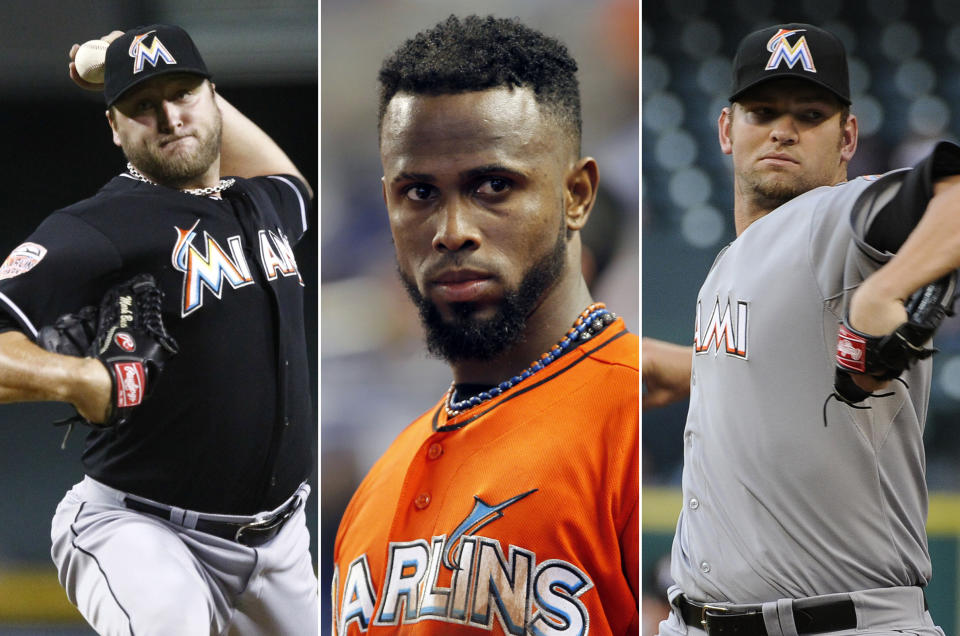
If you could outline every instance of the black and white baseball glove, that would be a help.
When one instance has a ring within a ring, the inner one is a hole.
[[[105,365],[111,377],[112,389],[111,407],[106,420],[101,423],[93,423],[77,415],[59,424],[72,424],[78,421],[99,429],[117,427],[128,421],[134,409],[142,403],[154,386],[166,360],[178,353],[178,344],[167,332],[162,320],[161,305],[163,294],[150,274],[141,274],[108,290],[98,308],[85,307],[76,313],[62,316],[52,325],[39,330],[37,343],[46,350],[63,354],[95,357]]]
[[[835,394],[839,399],[849,404],[857,404],[872,395],[854,382],[852,374],[866,374],[881,380],[893,380],[917,361],[931,356],[937,350],[926,346],[946,316],[953,314],[953,307],[957,294],[958,271],[954,271],[916,291],[905,303],[907,320],[890,334],[879,336],[867,335],[851,327],[846,314],[839,330],[836,353]]]

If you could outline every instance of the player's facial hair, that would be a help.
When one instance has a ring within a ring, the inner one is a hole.
[[[832,183],[826,183],[821,175],[801,175],[798,179],[790,181],[783,181],[749,173],[741,173],[740,177],[743,183],[743,191],[765,208],[772,210],[811,190],[824,185],[835,185]],[[845,119],[841,117],[841,128],[837,143],[837,152],[843,147]]]
[[[124,153],[129,161],[139,170],[160,184],[175,187],[186,184],[207,171],[220,152],[222,131],[222,118],[219,110],[214,104],[214,123],[209,129],[197,128],[196,135],[199,149],[187,155],[178,155],[173,157],[161,156],[145,143],[141,145],[128,144],[123,146]]]
[[[407,291],[417,308],[426,333],[426,344],[430,353],[449,362],[464,360],[490,360],[524,339],[527,319],[544,294],[558,279],[564,270],[566,251],[566,233],[563,226],[551,250],[535,262],[527,271],[516,290],[506,290],[495,315],[487,319],[478,319],[473,316],[477,305],[471,302],[450,304],[455,317],[449,322],[444,319],[434,303],[424,297],[410,277],[400,272],[401,279]]]
[[[774,209],[817,186],[803,179],[786,183],[773,180],[765,180],[762,176],[755,180],[746,175],[744,179],[746,187],[754,200],[759,202],[764,208]]]

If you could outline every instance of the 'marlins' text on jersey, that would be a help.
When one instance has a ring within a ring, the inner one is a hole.
[[[718,297],[710,315],[701,320],[702,310],[701,301],[697,302],[694,339],[694,346],[696,354],[704,354],[713,349],[715,355],[721,351],[731,356],[747,359],[747,330],[748,302],[737,300],[735,314],[732,310],[729,299],[722,308]]]
[[[173,267],[184,274],[181,308],[181,316],[186,316],[202,306],[204,286],[217,297],[221,299],[225,281],[234,289],[254,283],[250,269],[244,254],[240,235],[231,236],[226,239],[229,255],[218,242],[205,231],[203,249],[199,249],[193,245],[199,220],[187,230],[175,227],[178,236],[171,255]],[[279,276],[297,276],[301,286],[303,284],[290,243],[278,227],[276,232],[260,230],[258,236],[258,250],[261,268],[268,280],[274,280]]]
[[[511,545],[505,555],[500,541],[475,534],[478,530],[502,517],[504,509],[536,491],[531,490],[492,505],[475,495],[473,509],[451,534],[411,541],[390,543],[384,578],[380,587],[379,606],[366,553],[351,561],[344,576],[343,593],[338,599],[340,572],[335,566],[332,586],[334,614],[336,634],[344,634],[351,623],[365,633],[369,626],[389,626],[431,620],[490,630],[496,615],[505,634],[548,636],[585,636],[589,631],[589,614],[578,598],[593,587],[592,581],[578,568],[565,561],[552,559],[537,563],[535,552]]]
[[[583,636],[589,632],[589,615],[578,597],[594,586],[583,572],[567,562],[553,559],[538,563],[534,552],[510,544],[506,556],[499,541],[479,536],[463,537],[456,549],[459,555],[453,570],[447,568],[444,555],[448,546],[446,534],[431,539],[389,543],[388,564],[378,597],[373,585],[366,554],[352,560],[344,576],[343,593],[338,599],[340,573],[335,567],[333,579],[334,607],[340,606],[334,617],[338,634],[344,634],[352,622],[364,633],[369,625],[386,626],[432,620],[491,630],[494,620],[499,620],[504,633],[520,635],[531,633],[539,636],[558,635]]]

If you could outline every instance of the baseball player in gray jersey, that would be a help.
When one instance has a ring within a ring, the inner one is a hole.
[[[854,383],[871,395],[855,405],[833,398],[839,324],[846,314],[850,326],[869,334],[889,334],[906,320],[903,298],[960,265],[960,185],[960,148],[943,142],[914,168],[846,181],[847,164],[857,147],[857,119],[851,114],[846,59],[842,43],[831,34],[811,25],[788,23],[753,32],[741,42],[735,59],[731,103],[718,118],[722,152],[733,155],[736,239],[719,253],[697,297],[693,349],[644,339],[645,406],[662,404],[690,393],[690,403],[684,438],[683,504],[672,551],[671,616],[660,624],[660,634],[771,634],[943,634],[926,611],[923,589],[932,575],[925,532],[927,504],[922,436],[932,374],[929,359],[913,366],[897,382],[885,383],[867,375],[854,375]]]

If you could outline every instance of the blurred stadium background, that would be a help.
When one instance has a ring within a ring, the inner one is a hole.
[[[322,126],[321,345],[321,569],[322,631],[329,633],[331,550],[342,512],[361,478],[401,430],[440,398],[451,380],[446,364],[426,357],[416,313],[399,284],[381,191],[377,133],[377,75],[382,59],[410,37],[451,15],[488,14],[516,18],[563,41],[578,62],[583,104],[584,153],[598,158],[602,196],[583,235],[592,255],[586,267],[595,297],[626,318],[630,330],[639,331],[638,219],[638,57],[639,5],[637,0],[607,0],[590,3],[561,0],[492,1],[479,4],[467,1],[357,0],[324,0],[321,7]]]
[[[4,143],[0,166],[4,181],[0,198],[0,253],[5,257],[49,212],[90,195],[125,166],[120,152],[111,142],[101,95],[78,90],[66,76],[70,44],[97,38],[112,30],[159,22],[179,23],[191,33],[213,74],[218,90],[276,139],[317,189],[318,134],[317,35],[317,0],[103,0],[96,2],[61,2],[57,0],[7,0],[0,26],[3,63],[0,67],[0,136]],[[59,586],[49,554],[49,526],[55,507],[65,491],[81,478],[82,431],[74,431],[64,451],[59,448],[64,431],[50,424],[72,412],[61,404],[0,405],[0,483],[6,495],[0,499],[0,634],[92,634]],[[316,378],[317,233],[315,216],[313,226],[296,250],[308,295],[307,334]],[[307,506],[316,557],[317,475],[311,480],[315,490]]]
[[[956,140],[960,124],[960,71],[960,4],[953,0],[732,0],[672,0],[668,2],[642,2],[642,334],[680,343],[692,342],[693,310],[697,291],[718,250],[734,238],[731,160],[719,151],[716,120],[727,101],[731,61],[739,40],[750,31],[777,23],[809,22],[826,28],[841,37],[848,50],[853,107],[860,126],[860,146],[850,168],[850,178],[911,165],[938,139]],[[928,482],[933,493],[928,528],[935,573],[927,594],[934,617],[949,635],[960,629],[960,573],[958,569],[960,454],[960,319],[954,317],[938,333],[934,385],[925,436]],[[643,414],[643,557],[645,589],[650,593],[646,624],[663,608],[658,600],[669,581],[664,554],[668,554],[680,502],[679,488],[682,463],[681,436],[687,407],[686,403]]]

